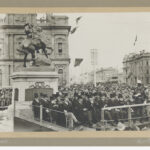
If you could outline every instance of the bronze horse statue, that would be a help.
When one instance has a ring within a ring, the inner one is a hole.
[[[33,32],[31,31],[34,31],[30,29],[29,31],[29,29],[27,30],[26,28],[25,32],[27,36],[27,38],[23,41],[22,42],[17,50],[18,51],[24,54],[24,65],[22,66],[26,67],[27,58],[28,54],[31,54],[33,63],[32,65],[36,65],[35,58],[35,52],[39,53],[39,50],[43,50],[42,51],[46,57],[47,59],[48,57],[47,49],[51,49],[51,54],[53,50],[51,47],[46,47],[46,45],[42,40],[38,38],[34,38],[34,36],[32,36]],[[27,25],[28,29],[30,27],[28,23]]]
[[[51,49],[52,51],[52,48],[46,47],[46,44],[42,41],[39,39],[25,39],[21,44],[19,48],[17,50],[22,53],[24,54],[24,65],[22,66],[26,67],[27,58],[28,54],[31,54],[33,63],[32,65],[36,65],[35,58],[35,52],[39,53],[40,48],[46,57],[47,58],[48,58],[48,54],[46,49]]]

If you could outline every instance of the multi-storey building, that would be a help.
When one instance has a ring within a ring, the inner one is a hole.
[[[132,53],[124,57],[123,62],[123,69],[125,80],[126,83],[131,86],[135,86],[137,83],[139,81],[145,85],[148,85],[150,82],[150,53],[143,50],[139,53]]]
[[[118,82],[118,70],[114,68],[110,67],[108,68],[102,68],[99,70],[97,70],[96,74],[96,78],[97,82]]]
[[[118,83],[122,82],[121,83],[123,82],[122,78],[122,74],[118,72],[118,70],[112,67],[107,67],[109,68],[102,68],[97,70],[96,73],[96,82],[98,83],[113,82]],[[94,81],[94,74],[92,70],[91,72],[87,72],[80,75],[80,80],[77,81],[80,81],[80,83],[93,83]]]
[[[57,71],[60,77],[59,78],[59,85],[68,85],[69,83],[69,66],[70,62],[68,44],[68,36],[70,31],[70,27],[68,24],[68,17],[64,16],[54,16],[50,14],[47,14],[45,19],[37,19],[37,14],[7,14],[5,18],[1,20],[0,29],[0,86],[10,86],[11,84],[11,79],[10,77],[13,72],[18,71],[23,67],[23,55],[17,51],[17,49],[21,43],[26,37],[25,33],[24,32],[24,24],[27,23],[32,23],[33,25],[37,25],[41,27],[43,30],[43,34],[42,39],[46,44],[49,47],[53,47],[54,51],[50,57],[52,60],[53,66],[54,64],[55,71]],[[28,64],[31,58],[32,57],[28,57]],[[51,70],[50,67],[46,70],[49,71]]]

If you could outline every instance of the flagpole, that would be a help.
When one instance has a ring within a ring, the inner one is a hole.
[[[96,87],[96,67],[94,63],[93,67],[94,71],[94,87]]]

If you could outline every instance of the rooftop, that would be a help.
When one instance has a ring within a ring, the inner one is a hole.
[[[0,19],[0,25],[24,25],[24,24],[29,22],[41,25],[42,26],[47,26],[45,25],[50,26],[48,25],[56,26],[54,25],[61,26],[68,26],[68,17],[66,16],[58,15],[54,15],[51,13],[47,14],[44,15],[46,16],[40,16],[37,14],[8,14],[4,16],[1,18]]]
[[[137,60],[144,57],[150,57],[150,52],[145,52],[147,51],[143,50],[138,53],[131,53],[125,56],[123,60],[123,63],[126,62]]]

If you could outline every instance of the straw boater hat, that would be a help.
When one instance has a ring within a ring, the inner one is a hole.
[[[120,131],[121,131],[125,130],[126,126],[122,123],[120,121],[117,125],[117,129]]]
[[[142,83],[141,80],[137,80],[137,83],[140,84]]]

